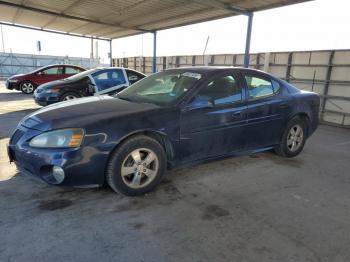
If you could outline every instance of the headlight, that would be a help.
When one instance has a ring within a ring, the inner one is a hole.
[[[53,88],[47,89],[44,91],[47,93],[58,93],[60,90],[60,88],[55,87],[57,88]]]
[[[16,83],[20,80],[14,79],[8,79],[8,82],[11,83]]]
[[[52,131],[45,133],[41,134],[35,137],[31,140],[29,144],[31,147],[48,148],[70,148],[79,147],[81,144],[82,140],[84,136],[84,130],[82,129],[64,129],[60,130]]]

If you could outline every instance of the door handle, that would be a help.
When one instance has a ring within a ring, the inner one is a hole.
[[[239,111],[232,114],[232,119],[237,120],[241,120],[243,115],[243,112],[241,111]]]
[[[286,103],[282,103],[278,106],[281,108],[287,108],[288,106],[288,104]]]

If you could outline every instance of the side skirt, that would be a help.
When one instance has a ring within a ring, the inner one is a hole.
[[[181,163],[169,163],[168,161],[168,170],[174,170],[185,167],[189,167],[197,165],[203,163],[212,162],[218,160],[234,157],[235,157],[257,153],[270,150],[274,148],[274,146],[268,146],[270,147],[265,147],[252,150],[248,150],[231,152],[226,154],[213,157],[210,157],[197,160],[180,162]]]

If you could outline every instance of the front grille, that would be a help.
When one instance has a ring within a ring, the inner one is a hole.
[[[10,139],[10,145],[15,145],[19,140],[22,136],[23,135],[23,131],[22,131],[19,129],[17,129],[14,133]]]

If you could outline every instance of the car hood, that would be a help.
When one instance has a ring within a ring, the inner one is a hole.
[[[16,74],[18,75],[14,75],[8,78],[8,80],[19,78],[23,76],[25,76],[25,74]]]
[[[73,81],[72,80],[62,79],[61,80],[57,80],[45,83],[39,86],[38,89],[45,90],[50,89],[55,87],[64,85],[69,84]]]
[[[19,124],[29,128],[44,131],[62,128],[79,127],[83,128],[91,124],[98,125],[99,121],[103,121],[131,115],[134,114],[146,113],[159,108],[160,107],[153,104],[151,104],[130,102],[106,95],[102,96],[95,96],[57,103],[43,108],[25,117]]]

